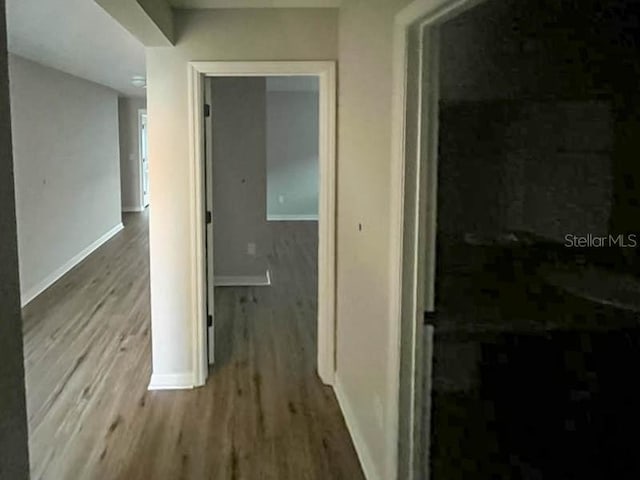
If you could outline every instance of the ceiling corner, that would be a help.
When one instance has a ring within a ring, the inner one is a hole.
[[[147,47],[170,46],[175,44],[174,20],[172,7],[167,0],[94,0],[100,6],[119,23]]]

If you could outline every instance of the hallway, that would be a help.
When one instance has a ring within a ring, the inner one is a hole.
[[[205,388],[188,391],[147,391],[150,369],[150,321],[149,304],[148,225],[146,214],[126,214],[124,230],[24,309],[25,357],[32,479],[248,479],[359,479],[364,478],[332,389],[322,386],[315,373],[315,284],[315,256],[304,255],[315,245],[315,230],[304,224],[278,224],[273,229],[274,247],[271,259],[273,285],[269,288],[227,288],[216,291],[217,362]]]

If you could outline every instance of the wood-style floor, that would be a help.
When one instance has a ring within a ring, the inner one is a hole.
[[[146,391],[150,375],[150,328],[147,214],[125,215],[125,229],[24,309],[25,356],[32,478],[56,480],[134,479],[296,480],[363,479],[360,466],[333,392],[322,385],[315,373],[316,344],[315,295],[316,231],[313,223],[277,223],[273,225],[274,248],[270,258],[273,286],[260,288],[222,288],[216,290],[216,328],[217,362],[205,387],[189,391]]]

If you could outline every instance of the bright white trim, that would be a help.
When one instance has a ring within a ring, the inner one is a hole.
[[[27,291],[22,293],[21,298],[21,306],[24,307],[58,280],[80,263],[87,257],[105,243],[118,233],[124,228],[123,224],[119,223],[94,242],[80,252],[59,268],[49,275],[35,286]]]
[[[392,126],[391,156],[390,241],[390,327],[388,336],[390,357],[388,375],[389,380],[388,397],[389,413],[386,428],[388,433],[386,447],[387,455],[385,479],[398,479],[399,444],[405,444],[404,439],[399,439],[401,348],[410,348],[415,351],[417,347],[414,339],[414,345],[402,345],[402,334],[401,329],[403,311],[414,313],[411,308],[415,306],[415,293],[419,287],[416,283],[416,275],[411,276],[410,285],[404,284],[406,267],[416,272],[418,268],[416,254],[406,260],[404,240],[406,219],[405,214],[405,179],[406,164],[405,157],[407,88],[408,84],[408,44],[410,28],[420,25],[422,29],[437,25],[482,2],[484,0],[415,0],[396,15],[394,22],[393,47]],[[407,302],[405,306],[403,293],[406,289],[412,294],[406,296]],[[426,247],[431,248],[433,239],[426,239]],[[403,448],[415,448],[412,442],[407,442],[408,446]],[[409,451],[409,458],[413,458],[415,452]],[[408,480],[412,480],[414,476],[412,471]],[[431,192],[422,192],[429,197]],[[405,260],[413,263],[405,265]],[[414,429],[422,426],[414,424]]]
[[[189,63],[188,70],[189,144],[190,158],[190,190],[193,194],[190,203],[191,263],[192,273],[191,277],[192,287],[191,309],[192,325],[192,361],[194,386],[204,386],[208,373],[208,361],[207,357],[208,345],[206,330],[207,320],[206,301],[207,295],[205,247],[206,242],[205,233],[205,213],[206,207],[204,169],[204,117],[202,110],[204,103],[204,91],[203,72],[193,67]]]
[[[215,284],[213,285],[208,280],[206,283],[206,307],[207,319],[211,318],[211,324],[207,323],[207,335],[208,357],[209,365],[215,364],[215,325],[216,321],[215,314]],[[207,279],[215,277],[215,247],[214,228],[213,221],[205,226],[205,238],[207,255],[205,255],[205,274]],[[213,212],[214,202],[213,175],[205,175],[204,183],[205,195],[205,209]],[[213,131],[212,114],[204,118],[204,139],[205,145],[213,146]],[[204,169],[205,172],[213,172],[213,148],[205,148]],[[212,82],[205,82],[204,87],[204,104],[212,105],[212,99],[213,89]]]
[[[319,76],[321,81],[324,75],[329,77],[333,71],[335,75],[335,62],[331,61],[194,61],[189,63],[189,67],[202,75],[209,77],[245,77],[290,76]]]
[[[142,153],[142,122],[143,116],[147,116],[147,111],[145,107],[144,109],[138,109],[138,168],[139,182],[138,188],[139,202],[141,211],[149,205],[149,202],[145,203],[144,194],[143,166]],[[148,119],[147,121],[147,132],[148,130]],[[148,141],[147,143],[147,150],[148,148]]]
[[[193,193],[190,204],[192,287],[191,309],[192,321],[192,345],[195,386],[202,386],[207,380],[207,339],[205,326],[206,312],[206,277],[204,257],[204,212],[203,143],[204,119],[202,114],[204,77],[249,77],[311,75],[319,77],[319,163],[320,175],[319,206],[318,285],[318,375],[325,384],[333,384],[335,372],[335,250],[336,214],[335,210],[336,174],[335,154],[336,150],[336,62],[326,61],[307,61],[203,62],[199,61],[188,63],[189,97],[190,188]]]
[[[403,13],[413,8],[419,0],[416,0],[397,16],[393,37],[393,85],[392,90],[391,189],[390,212],[390,315],[388,381],[387,402],[389,406],[386,429],[388,433],[386,447],[387,453],[386,470],[387,478],[395,480],[398,476],[399,409],[400,369],[400,342],[402,299],[402,281],[403,271],[402,267],[404,224],[404,190],[405,114],[407,71],[407,46],[409,25],[420,17],[412,13],[408,18],[404,18]]]
[[[336,269],[336,128],[336,106],[337,102],[336,83],[336,67],[334,62],[324,62],[314,63],[308,62],[308,68],[314,68],[319,77],[319,164],[320,186],[319,190],[318,259],[318,325],[317,329],[318,373],[324,384],[333,385],[336,370],[335,355]]]
[[[189,389],[194,388],[193,373],[182,373],[180,374],[152,374],[148,388],[148,390],[166,390]]]
[[[122,212],[127,213],[139,213],[144,211],[145,209],[144,207],[138,206],[136,207],[122,207]]]
[[[364,475],[367,480],[382,480],[383,478],[376,468],[376,465],[365,441],[357,422],[357,418],[340,380],[339,374],[336,372],[334,387],[335,394],[360,462]]]
[[[259,286],[271,286],[270,270],[267,270],[264,275],[252,276],[215,276],[214,281],[216,287],[236,287]]]
[[[319,221],[319,215],[315,214],[310,215],[288,214],[267,214],[267,221]]]

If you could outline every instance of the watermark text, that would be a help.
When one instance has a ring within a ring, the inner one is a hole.
[[[600,236],[591,234],[581,235],[567,234],[564,238],[565,241],[564,246],[568,248],[605,248],[609,247],[632,248],[636,248],[638,245],[638,234],[625,234]]]

